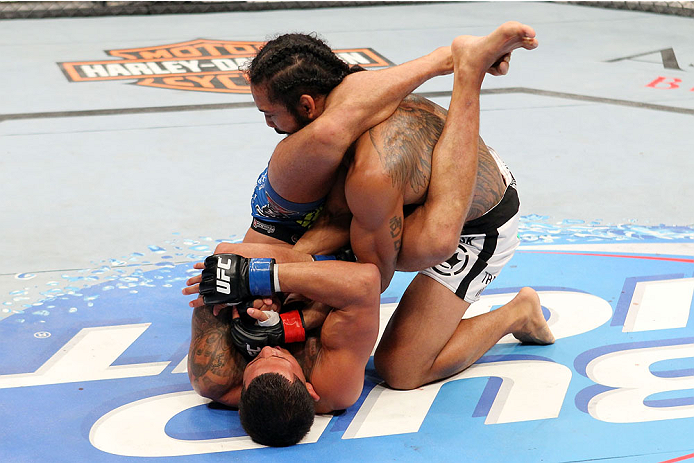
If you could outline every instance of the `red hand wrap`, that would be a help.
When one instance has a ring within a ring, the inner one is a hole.
[[[303,324],[302,314],[297,310],[292,311],[280,314],[284,328],[285,343],[291,343],[303,341],[305,340],[305,330]]]

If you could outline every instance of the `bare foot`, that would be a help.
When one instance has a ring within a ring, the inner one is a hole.
[[[460,69],[467,72],[474,70],[482,76],[488,71],[495,75],[505,74],[508,70],[508,65],[510,58],[510,53],[514,50],[520,48],[531,50],[539,46],[533,27],[512,21],[503,24],[486,37],[466,36],[459,36],[454,39],[451,46],[456,73]]]
[[[544,345],[554,343],[555,339],[543,315],[539,297],[534,289],[526,287],[521,289],[517,296],[513,300],[519,304],[518,310],[523,310],[527,311],[527,320],[521,329],[512,333],[514,337],[523,343],[539,344]]]

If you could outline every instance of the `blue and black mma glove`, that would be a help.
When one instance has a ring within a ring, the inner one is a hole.
[[[282,346],[288,343],[305,341],[305,326],[302,312],[298,309],[280,314],[273,311],[265,311],[269,316],[268,320],[262,321],[253,320],[254,324],[247,322],[249,316],[232,319],[231,336],[232,342],[238,351],[244,355],[249,360],[257,356],[264,346]],[[252,300],[239,305],[239,313],[244,312],[254,304]]]
[[[205,268],[202,272],[202,279],[199,286],[199,292],[206,305],[225,304],[238,304],[250,298],[272,296],[275,292],[276,283],[275,260],[268,258],[247,258],[234,254],[218,254],[207,257],[204,262]]]

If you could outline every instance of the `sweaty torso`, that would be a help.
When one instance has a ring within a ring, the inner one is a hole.
[[[391,180],[393,186],[402,194],[404,206],[421,204],[425,201],[431,175],[432,153],[443,129],[447,113],[445,109],[426,99],[415,95],[410,95],[401,104],[394,114],[387,120],[371,129],[358,140],[352,164],[359,166],[352,171],[376,169],[386,173]],[[506,185],[497,164],[480,137],[478,156],[478,170],[473,199],[466,221],[472,220],[484,214],[498,203],[504,195]],[[359,149],[360,145],[371,145],[372,149]],[[371,156],[374,149],[378,156]]]

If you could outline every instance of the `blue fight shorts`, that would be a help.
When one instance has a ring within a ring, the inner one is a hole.
[[[313,224],[323,208],[325,198],[309,203],[295,203],[282,198],[270,185],[266,168],[259,176],[251,201],[252,214],[253,218],[251,228],[258,232],[291,244],[295,243]]]

